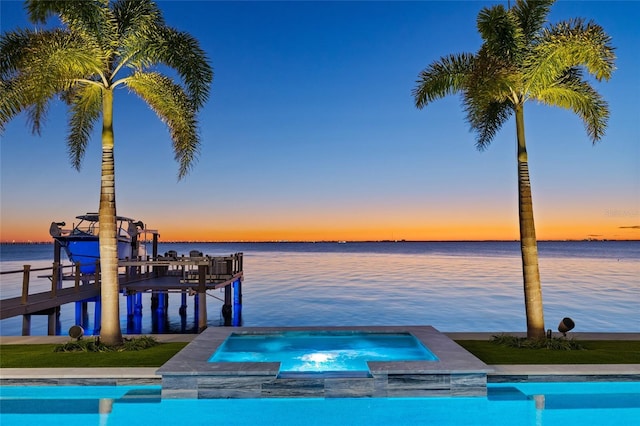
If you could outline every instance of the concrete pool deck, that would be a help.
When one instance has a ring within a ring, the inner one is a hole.
[[[0,368],[0,386],[64,385],[142,385],[147,384],[160,385],[163,380],[156,367],[134,368]],[[556,364],[552,365],[488,365],[493,371],[487,373],[487,382],[548,381],[640,381],[640,364]],[[21,344],[54,344],[67,342],[71,338],[64,336],[0,336],[0,345]],[[640,333],[569,333],[569,336],[579,340],[640,340]],[[499,332],[473,332],[453,333],[444,333],[453,340],[488,340]],[[159,342],[190,342],[199,336],[194,334],[182,334],[178,335],[153,335]],[[505,332],[504,334],[519,335],[524,333]]]

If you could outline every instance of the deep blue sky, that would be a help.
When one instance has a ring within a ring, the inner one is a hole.
[[[197,37],[216,71],[209,101],[200,114],[202,149],[194,170],[179,183],[167,129],[143,103],[123,89],[117,92],[115,110],[116,162],[118,213],[144,220],[152,228],[161,228],[163,240],[190,239],[210,240],[431,239],[517,239],[517,197],[514,122],[508,121],[487,151],[477,152],[457,96],[448,97],[422,110],[415,109],[411,92],[419,72],[433,61],[448,53],[476,52],[481,42],[474,23],[480,8],[504,1],[328,2],[274,2],[160,1],[166,23]],[[550,22],[579,17],[596,20],[612,36],[618,58],[612,81],[594,85],[610,104],[611,117],[607,134],[599,144],[592,146],[578,117],[568,111],[528,103],[525,115],[538,238],[638,238],[640,233],[640,104],[640,31],[640,1],[560,1],[553,7]],[[72,221],[75,215],[98,209],[100,149],[99,131],[91,143],[80,173],[71,168],[66,151],[66,108],[54,102],[41,136],[32,136],[23,115],[13,120],[1,137],[1,240],[47,239],[48,224],[53,220]],[[0,7],[2,32],[29,25],[21,2],[1,0]]]

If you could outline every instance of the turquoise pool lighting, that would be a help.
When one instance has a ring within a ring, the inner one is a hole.
[[[360,372],[369,372],[367,361],[436,361],[437,357],[409,333],[344,332],[340,331],[286,331],[279,332],[252,334],[232,333],[208,361],[211,362],[280,362],[280,373]]]
[[[169,424],[202,425],[276,425],[280,426],[307,425],[338,426],[348,425],[387,426],[405,425],[472,426],[540,426],[633,425],[640,416],[640,382],[589,382],[563,383],[515,383],[489,384],[487,398],[453,398],[449,397],[411,398],[312,398],[210,399],[159,399],[159,386],[39,386],[35,387],[5,386],[0,388],[0,422],[1,426],[53,425],[103,425],[118,426],[122,425],[153,426]]]

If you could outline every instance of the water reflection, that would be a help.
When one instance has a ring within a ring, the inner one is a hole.
[[[525,327],[521,264],[518,243],[488,243],[290,244],[208,244],[160,245],[159,252],[174,249],[183,254],[196,249],[211,255],[224,255],[237,251],[245,252],[242,324],[246,326],[367,325],[399,325],[430,324],[443,331],[523,331]],[[640,318],[637,312],[637,302],[640,298],[640,242],[579,243],[541,243],[540,247],[540,266],[546,322],[555,325],[564,317],[571,317],[577,324],[575,331],[639,331]],[[145,333],[155,330],[169,332],[195,332],[194,297],[187,296],[185,308],[180,294],[170,294],[165,317],[152,318],[150,295],[143,295],[141,323],[133,326]],[[213,297],[207,297],[209,325],[222,325],[221,303]],[[21,318],[0,321],[3,335],[21,334]],[[20,283],[7,283],[3,275],[2,298],[20,296]],[[69,327],[74,319],[73,305],[62,308],[61,321]],[[32,334],[46,334],[46,321],[33,317]],[[12,258],[2,262],[2,271],[13,265],[21,268],[24,260]],[[126,300],[122,297],[123,330],[127,329]],[[33,265],[47,266],[49,262],[38,259]],[[46,290],[51,284],[45,279],[40,285]],[[223,298],[223,292],[211,291],[211,295]],[[90,303],[88,315],[93,316]]]

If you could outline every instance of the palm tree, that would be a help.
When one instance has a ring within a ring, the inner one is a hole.
[[[158,7],[151,0],[103,0],[83,1],[29,0],[25,2],[30,21],[43,24],[52,16],[58,16],[63,26],[51,29],[23,29],[4,33],[0,40],[0,88],[3,94],[0,100],[0,131],[4,130],[6,123],[20,112],[26,112],[34,133],[39,133],[50,102],[58,95],[70,108],[68,143],[71,164],[79,170],[94,125],[102,116],[102,157],[99,214],[99,238],[102,281],[101,301],[103,306],[100,338],[106,345],[117,345],[122,343],[119,315],[119,302],[114,159],[113,98],[116,87],[124,86],[144,100],[168,127],[179,168],[178,179],[187,174],[197,154],[200,141],[198,136],[196,115],[207,99],[213,74],[206,55],[192,36],[167,26]],[[156,71],[157,65],[168,66],[175,71],[177,81]]]
[[[477,26],[483,42],[479,52],[449,55],[434,62],[421,72],[412,93],[417,108],[422,108],[431,102],[450,94],[461,93],[466,113],[466,119],[476,134],[476,147],[481,150],[486,149],[503,124],[515,113],[518,170],[519,222],[528,338],[541,338],[545,335],[541,285],[539,274],[537,249],[524,127],[524,106],[527,101],[534,100],[540,103],[572,110],[583,120],[588,135],[594,144],[603,136],[609,115],[608,105],[583,76],[585,71],[599,81],[609,79],[614,69],[615,54],[610,38],[598,24],[577,18],[545,27],[547,16],[555,0],[517,0],[513,8],[506,9],[501,5],[481,9],[477,19]]]

